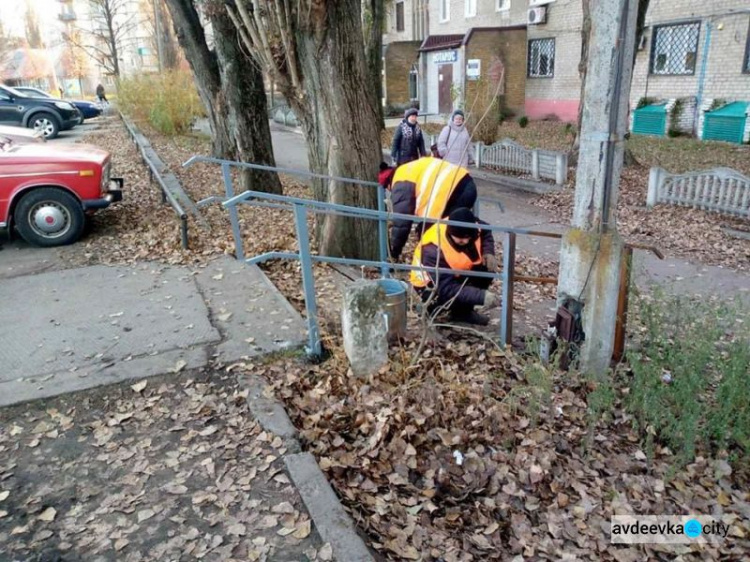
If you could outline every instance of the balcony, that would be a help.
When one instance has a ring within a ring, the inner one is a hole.
[[[67,22],[75,21],[77,18],[76,14],[73,12],[64,12],[57,15],[60,20],[60,21]]]

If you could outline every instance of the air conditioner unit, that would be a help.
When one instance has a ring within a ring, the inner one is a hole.
[[[546,22],[547,8],[543,6],[528,9],[527,16],[527,25],[534,25],[541,24]]]

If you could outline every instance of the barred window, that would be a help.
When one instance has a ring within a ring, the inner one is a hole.
[[[663,75],[691,75],[695,73],[699,40],[700,22],[691,22],[682,24],[658,26],[654,28],[653,34],[650,70],[652,74]]]
[[[538,39],[530,40],[528,44],[528,77],[554,77],[555,38],[549,38],[547,39]]]
[[[748,28],[748,33],[746,43],[746,49],[743,67],[743,72],[749,74],[750,74],[750,25]]]

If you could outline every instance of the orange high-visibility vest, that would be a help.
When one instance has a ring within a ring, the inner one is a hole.
[[[457,166],[439,158],[426,157],[401,165],[396,169],[391,184],[391,188],[400,182],[405,182],[413,184],[415,188],[416,203],[415,216],[437,219],[443,218],[443,214],[449,199],[458,184],[470,172],[461,166]]]
[[[474,261],[466,254],[455,249],[447,239],[447,225],[441,224],[435,224],[427,230],[415,250],[412,265],[422,268],[421,257],[422,249],[425,245],[434,244],[438,249],[438,256],[443,255],[450,269],[467,271],[482,263],[481,236],[478,236],[475,242],[478,258]],[[429,269],[412,270],[410,276],[411,284],[416,288],[424,288],[432,282]]]

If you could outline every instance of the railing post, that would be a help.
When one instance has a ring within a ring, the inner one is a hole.
[[[630,246],[625,246],[622,257],[622,261],[620,270],[619,289],[613,356],[614,362],[620,362],[624,355],[626,330],[627,324],[627,314],[632,263],[633,248]]]
[[[301,269],[308,326],[308,354],[317,357],[321,355],[321,346],[317,321],[317,312],[311,254],[309,240],[309,233],[306,219],[307,215],[305,206],[299,203],[294,203],[294,212],[296,231],[299,245]]]
[[[477,168],[481,168],[482,164],[482,159],[484,144],[481,140],[476,143],[475,154],[476,154],[475,163]]]
[[[647,198],[647,207],[654,207],[658,203],[661,179],[661,168],[657,167],[652,167],[650,171]]]
[[[513,297],[514,293],[513,288],[515,274],[514,270],[515,266],[516,234],[511,232],[507,232],[503,240],[503,260],[502,283],[501,306],[501,332],[500,336],[502,344],[510,345],[512,340],[513,304]]]
[[[540,180],[539,161],[539,151],[535,149],[531,151],[531,171],[532,177],[536,180]]]
[[[243,261],[245,259],[237,206],[233,205],[229,209],[230,222],[232,227],[233,235],[235,239],[235,249],[236,257],[239,261]],[[222,174],[225,186],[225,194],[228,199],[234,197],[234,193],[230,168],[227,163],[222,163]]]
[[[378,223],[379,253],[381,263],[382,262],[388,262],[388,250],[387,225],[386,218],[379,216]],[[382,185],[378,185],[377,191],[378,203],[378,211],[383,213],[386,211],[385,198],[385,189]],[[381,274],[384,278],[389,277],[389,269],[385,264],[381,268]]]
[[[556,162],[555,179],[557,185],[563,185],[567,178],[567,163],[568,157],[566,153],[557,153],[555,161]]]
[[[188,225],[186,216],[181,216],[181,229],[180,227],[181,234],[181,244],[183,249],[188,249],[189,244],[188,235]]]

